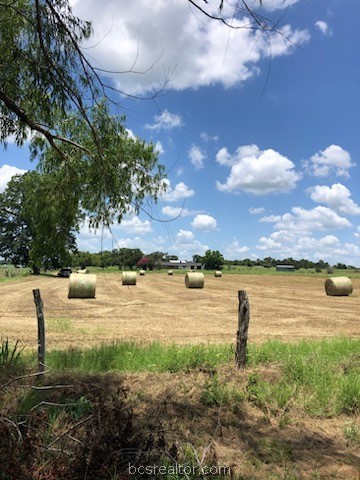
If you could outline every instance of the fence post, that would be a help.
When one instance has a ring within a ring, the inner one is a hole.
[[[43,305],[39,289],[34,289],[33,292],[34,301],[36,306],[38,325],[38,371],[41,377],[44,373],[45,367],[45,328],[43,310]]]
[[[246,364],[247,356],[247,344],[248,330],[250,318],[250,309],[249,302],[247,294],[245,290],[239,290],[238,293],[239,304],[238,317],[238,328],[236,341],[236,345],[235,358],[238,368],[245,368]]]

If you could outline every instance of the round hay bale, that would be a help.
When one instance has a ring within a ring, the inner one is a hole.
[[[136,272],[130,271],[125,271],[123,272],[122,273],[122,285],[136,285],[137,276]]]
[[[192,272],[190,273],[186,273],[185,280],[185,284],[187,288],[203,288],[204,286],[204,274],[199,272]]]
[[[68,298],[95,298],[96,282],[96,275],[92,274],[72,273],[69,278],[69,285]]]
[[[173,270],[168,270],[168,275],[173,275]]]
[[[145,270],[140,270],[139,273],[139,275],[144,276],[145,274]]]
[[[325,284],[325,290],[327,295],[334,296],[347,296],[353,292],[353,286],[350,278],[343,276],[340,277],[334,277],[326,279]]]
[[[88,270],[86,269],[81,269],[77,270],[77,273],[80,274],[87,274],[88,272]]]
[[[214,273],[214,277],[221,277],[222,276],[222,272],[218,270],[219,271],[215,271]]]

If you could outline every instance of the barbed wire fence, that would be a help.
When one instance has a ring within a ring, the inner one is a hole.
[[[122,302],[113,307],[97,305],[95,311],[90,313],[87,307],[74,305],[64,306],[58,306],[52,303],[47,294],[45,302],[41,297],[40,289],[32,289],[35,303],[25,308],[17,307],[2,311],[0,299],[0,320],[5,318],[11,320],[34,318],[34,333],[36,329],[36,319],[38,334],[38,365],[39,375],[45,370],[45,357],[46,319],[63,318],[73,318],[73,314],[80,311],[84,312],[87,318],[97,318],[102,309],[107,311],[106,320],[119,320],[119,309],[145,304],[142,300],[137,303],[132,302]],[[244,326],[244,319],[242,315],[245,309],[241,305],[244,300],[248,305],[245,310],[249,313],[249,299],[244,291],[246,298],[240,298],[240,291],[238,291],[239,305],[237,330],[234,314],[234,330],[230,332],[197,332],[189,328],[189,333],[185,335],[174,332],[172,339],[174,344],[180,341],[179,346],[188,344],[217,343],[220,337],[222,343],[234,344],[234,360],[239,368],[245,368],[248,360],[258,358],[262,354],[255,351],[249,351],[247,344],[250,318],[249,314]],[[331,340],[338,339],[338,335],[323,335],[316,337],[312,334],[305,335],[301,333],[275,333],[266,333],[266,340],[304,341],[309,340]],[[312,351],[299,353],[291,351],[288,356],[300,355],[306,358],[313,358],[320,355],[327,357],[337,356],[337,352],[320,352]],[[344,335],[347,340],[360,340],[360,334],[353,333]],[[115,340],[119,342],[134,341],[133,337],[122,337]],[[10,289],[6,292],[19,294],[19,288]],[[105,273],[104,275],[106,286],[108,281]],[[256,339],[256,333],[252,339],[251,335],[249,340]],[[4,336],[0,330],[0,339]],[[152,337],[149,341],[158,341]],[[54,282],[59,281],[54,278]]]

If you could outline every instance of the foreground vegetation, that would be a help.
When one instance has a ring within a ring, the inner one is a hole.
[[[247,369],[240,371],[234,366],[234,353],[232,345],[207,345],[185,346],[121,342],[90,348],[47,352],[47,374],[40,380],[31,367],[35,362],[34,355],[4,340],[0,352],[0,393],[2,408],[0,415],[0,465],[6,465],[0,475],[2,479],[113,479],[130,478],[127,472],[129,465],[161,465],[170,469],[176,464],[192,466],[191,475],[178,472],[173,476],[158,472],[150,477],[135,474],[131,478],[205,479],[199,472],[200,467],[206,465],[233,465],[232,470],[225,470],[209,478],[265,479],[348,478],[340,468],[338,476],[323,476],[320,467],[300,467],[299,438],[315,435],[313,428],[318,420],[335,426],[341,434],[337,441],[347,449],[346,469],[360,460],[355,453],[360,445],[360,340],[341,339],[304,341],[295,344],[273,341],[249,348]],[[315,463],[321,464],[321,456],[335,454],[333,439],[327,445],[328,451],[319,451]],[[236,431],[237,445],[228,446]],[[315,454],[310,446],[308,462]]]

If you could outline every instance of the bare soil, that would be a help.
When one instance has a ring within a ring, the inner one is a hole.
[[[0,336],[19,339],[32,348],[37,348],[37,322],[32,290],[39,287],[43,301],[47,333],[47,349],[66,348],[70,346],[89,346],[114,340],[159,341],[169,343],[214,343],[233,342],[236,336],[238,312],[238,290],[246,290],[249,296],[251,317],[249,331],[249,341],[258,343],[273,338],[294,341],[304,338],[360,337],[360,278],[352,279],[354,290],[351,296],[337,297],[327,296],[324,288],[325,278],[284,275],[273,276],[224,274],[219,279],[207,273],[203,289],[186,289],[183,274],[169,276],[164,272],[137,277],[137,285],[123,287],[120,274],[101,273],[97,275],[96,299],[68,299],[68,279],[46,276],[28,277],[20,281],[5,282],[0,284]]]

